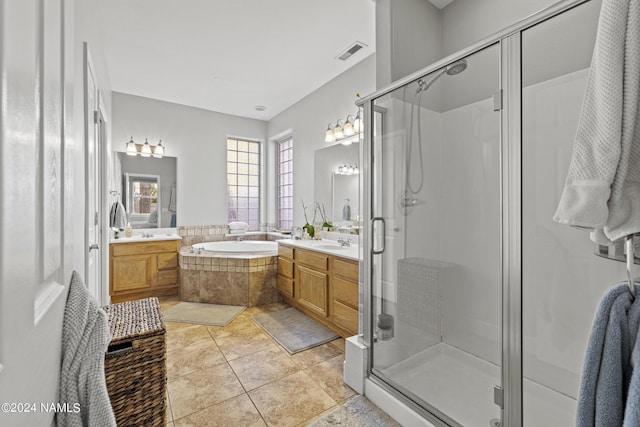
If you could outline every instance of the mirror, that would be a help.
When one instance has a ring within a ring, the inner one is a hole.
[[[329,220],[334,226],[349,225],[359,214],[358,210],[359,174],[345,174],[338,172],[339,167],[343,165],[359,166],[359,154],[358,143],[349,145],[338,144],[314,151],[314,197],[315,201],[324,205]],[[343,220],[343,210],[346,198],[350,200],[350,220]]]
[[[116,180],[115,186],[121,196],[121,200],[126,210],[130,224],[134,229],[157,228],[167,228],[176,226],[177,218],[176,210],[177,158],[165,156],[161,158],[134,156],[130,156],[118,151],[114,157],[115,164],[114,173]]]

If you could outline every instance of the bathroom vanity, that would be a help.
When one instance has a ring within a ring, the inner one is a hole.
[[[334,242],[322,241],[313,241],[279,240],[278,245],[278,289],[286,302],[346,338],[358,334],[358,271],[357,248],[341,246]]]
[[[122,238],[110,242],[110,269],[109,290],[112,303],[127,301],[146,297],[178,294],[178,253],[180,246],[180,237],[176,235],[166,236]]]

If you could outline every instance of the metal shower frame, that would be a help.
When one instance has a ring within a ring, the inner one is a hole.
[[[522,49],[521,40],[522,32],[536,25],[590,1],[586,0],[563,0],[528,17],[482,40],[361,99],[355,104],[364,109],[364,143],[360,145],[361,166],[362,212],[365,219],[364,234],[367,238],[361,239],[360,292],[362,304],[360,338],[368,351],[366,377],[437,426],[448,426],[445,422],[395,389],[372,373],[371,356],[375,324],[372,301],[373,286],[372,279],[374,246],[373,231],[372,181],[371,177],[374,103],[376,99],[431,73],[436,72],[490,46],[500,44],[500,89],[502,106],[500,120],[501,243],[502,263],[502,353],[501,374],[502,390],[496,398],[502,401],[502,426],[521,427],[523,423],[522,396],[522,226],[522,84]]]

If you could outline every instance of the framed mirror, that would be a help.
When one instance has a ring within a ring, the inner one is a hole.
[[[345,145],[338,144],[317,150],[314,154],[314,197],[315,201],[324,205],[328,218],[333,225],[337,226],[350,224],[358,216],[359,184],[359,175],[355,173],[354,168],[359,165],[359,151],[358,144]],[[349,199],[350,209],[350,220],[343,219],[345,199]],[[347,170],[350,165],[352,170]]]

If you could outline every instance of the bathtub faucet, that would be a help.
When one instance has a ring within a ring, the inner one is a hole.
[[[244,241],[244,237],[240,236],[238,236],[237,239],[238,242]]]

